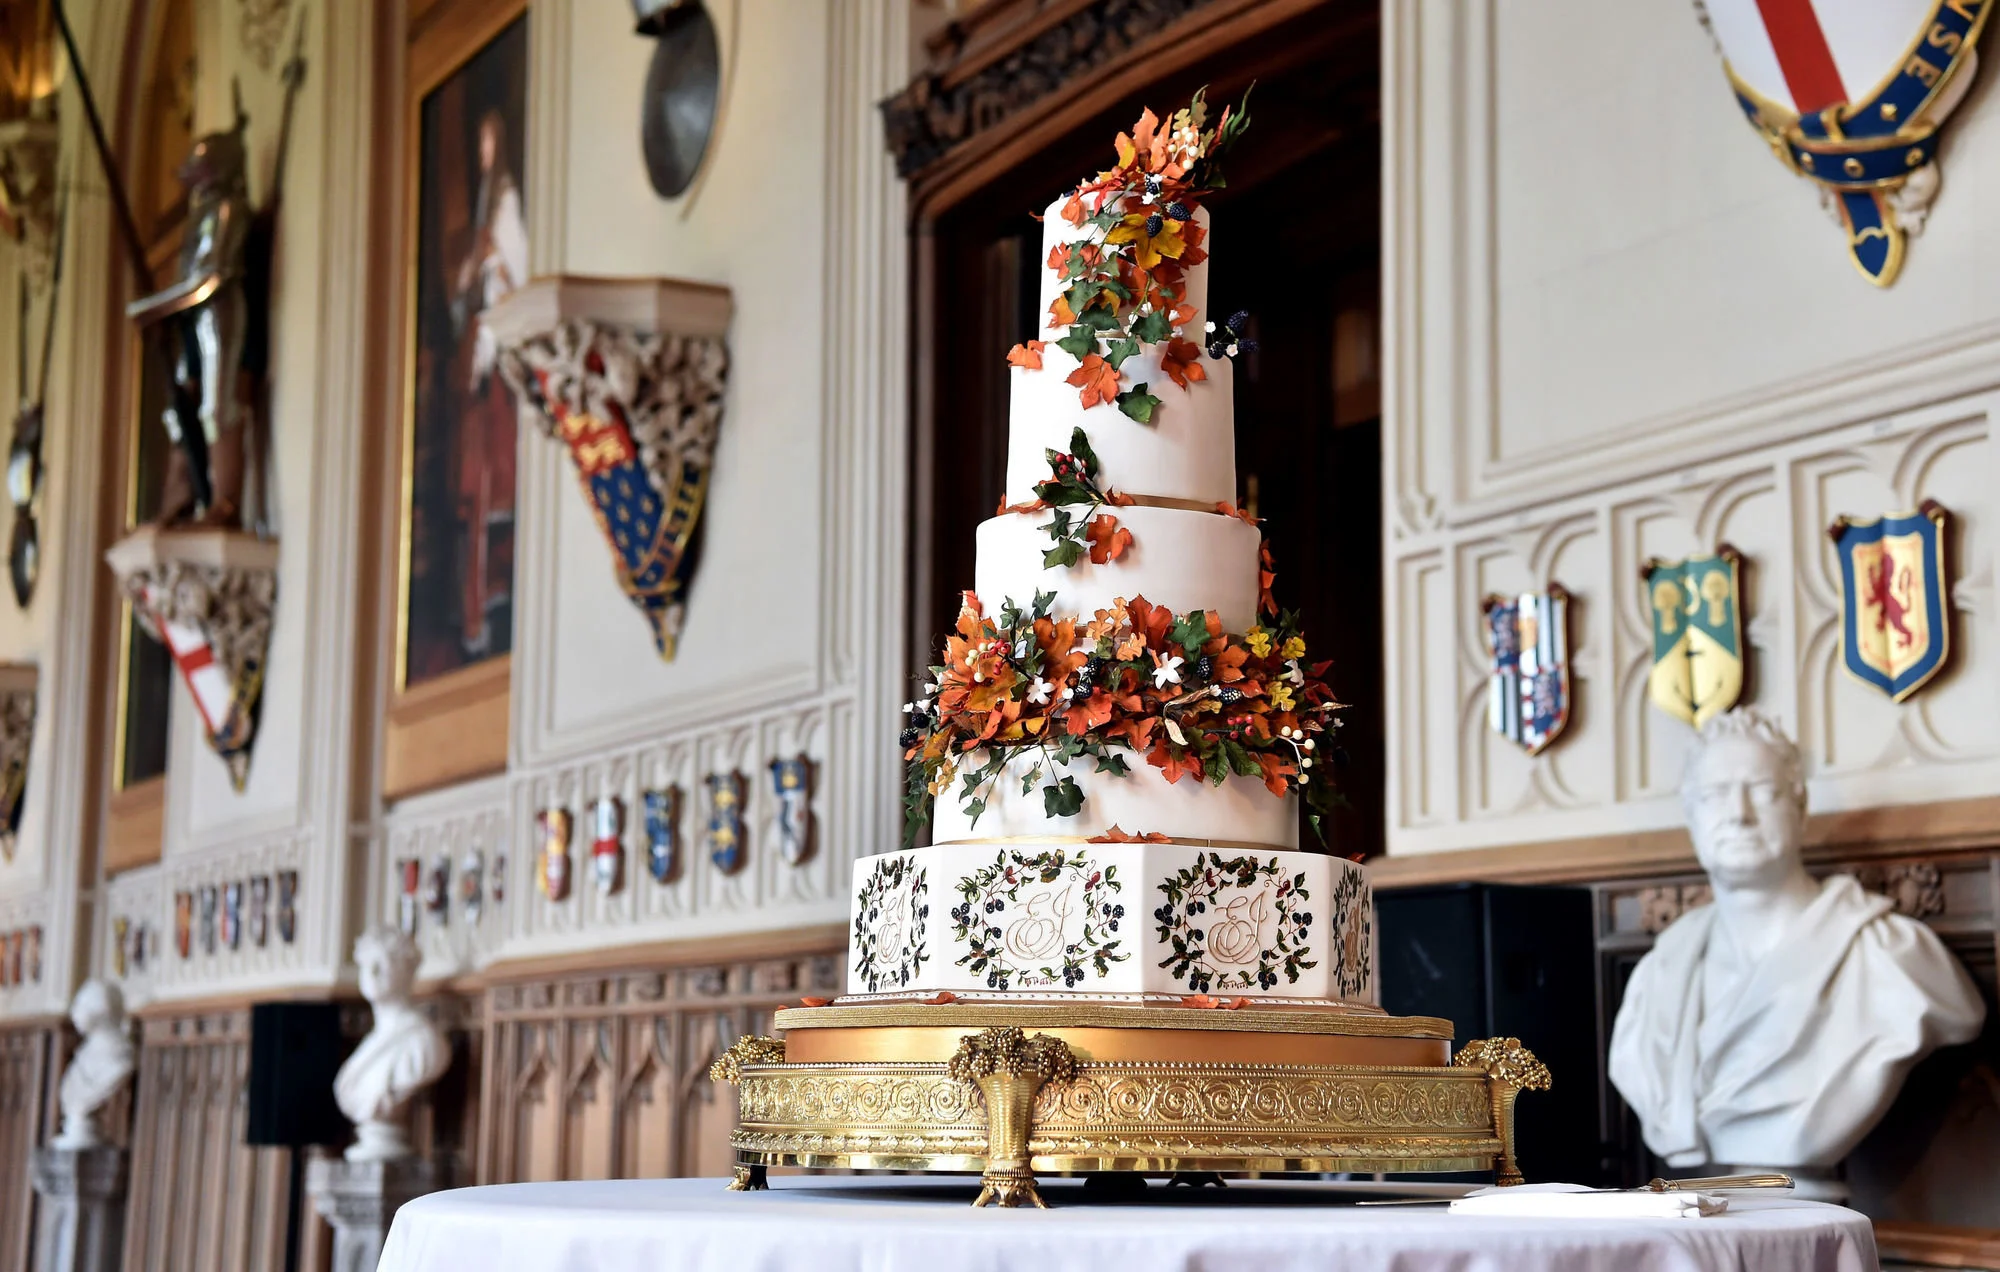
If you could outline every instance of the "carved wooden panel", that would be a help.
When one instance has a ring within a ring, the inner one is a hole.
[[[1647,693],[1652,641],[1639,570],[1649,557],[1677,558],[1730,543],[1742,551],[1747,671],[1742,699],[1783,721],[1805,756],[1814,809],[1851,809],[1988,795],[2000,777],[2000,718],[1989,707],[2000,693],[2000,631],[1992,598],[1995,571],[1994,478],[2000,459],[1993,423],[1996,395],[1983,393],[1892,414],[1871,415],[1709,464],[1680,467],[1494,517],[1446,516],[1420,521],[1406,500],[1390,510],[1390,674],[1392,854],[1478,848],[1672,829],[1682,822],[1676,788],[1694,731],[1653,706]],[[1947,667],[1919,695],[1900,705],[1852,678],[1840,664],[1841,586],[1827,527],[1839,514],[1868,518],[1913,507],[1929,497],[1951,509],[1946,582],[1955,608]],[[1570,590],[1573,709],[1567,734],[1533,759],[1495,735],[1484,718],[1489,664],[1477,615],[1485,593],[1541,588],[1555,580]]]
[[[143,1020],[135,1099],[123,1272],[170,1272],[198,1268],[230,1272],[279,1272],[284,1266],[290,1149],[245,1146],[250,1011],[246,1008],[176,1016],[156,1016]]]
[[[478,1177],[479,1183],[724,1174],[732,1162],[726,1139],[734,1121],[734,1089],[709,1082],[707,1066],[740,1035],[770,1032],[771,1012],[808,994],[831,996],[841,990],[842,951],[831,949],[821,954],[643,971],[561,975],[495,985],[488,993]]]
[[[35,1200],[27,1167],[31,1152],[56,1123],[55,1078],[59,1065],[60,1026],[50,1022],[22,1022],[0,1030],[0,1164],[0,1262],[0,1266],[29,1267]]]

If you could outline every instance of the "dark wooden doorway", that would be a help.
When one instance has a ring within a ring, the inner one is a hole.
[[[1337,777],[1350,803],[1327,829],[1327,846],[1343,855],[1379,853],[1384,839],[1381,475],[1378,363],[1380,225],[1378,17],[1370,5],[1233,5],[1234,15],[1208,22],[1201,55],[1165,71],[1144,55],[1105,72],[1120,86],[1114,102],[1087,112],[1048,110],[1012,131],[1004,120],[988,131],[1006,134],[984,165],[963,146],[947,159],[948,181],[913,180],[917,335],[911,666],[928,666],[974,573],[974,530],[995,508],[1003,483],[1009,402],[1004,350],[1042,327],[1036,304],[1041,228],[1032,218],[1054,196],[1110,161],[1110,140],[1147,106],[1164,113],[1206,83],[1211,102],[1236,101],[1253,81],[1252,127],[1228,164],[1230,186],[1210,201],[1215,249],[1211,277],[1213,318],[1247,310],[1262,348],[1238,362],[1236,412],[1239,497],[1259,514],[1276,559],[1279,603],[1302,611],[1315,658],[1332,658],[1331,681],[1350,708],[1342,734]]]

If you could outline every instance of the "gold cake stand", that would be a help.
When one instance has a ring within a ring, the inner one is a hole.
[[[1515,1038],[1474,1041],[1452,1057],[1449,1021],[1330,1009],[1245,1006],[1238,1010],[1077,1004],[1015,1005],[894,1003],[785,1009],[773,1021],[786,1038],[743,1037],[712,1065],[710,1077],[739,1086],[734,1190],[764,1189],[767,1168],[981,1174],[979,1205],[1043,1205],[1035,1183],[1038,1174],[1169,1173],[1186,1176],[1286,1172],[1402,1172],[1494,1170],[1502,1186],[1522,1182],[1514,1154],[1514,1104],[1520,1090],[1548,1088],[1549,1071]]]

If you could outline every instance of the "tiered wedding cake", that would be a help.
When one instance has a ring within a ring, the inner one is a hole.
[[[976,580],[905,732],[912,839],[928,816],[934,844],[857,861],[848,1001],[895,997],[1230,1002],[1240,997],[1373,1004],[1372,897],[1358,865],[1298,849],[1299,799],[1318,809],[1330,792],[1315,761],[1338,704],[1306,659],[1295,617],[1276,611],[1260,530],[1236,509],[1231,358],[1248,347],[1244,317],[1207,321],[1207,195],[1222,184],[1217,161],[1247,120],[1227,109],[1211,124],[1200,97],[1163,125],[1149,111],[1118,143],[1118,164],[1045,210],[1043,304],[1052,338],[1014,347],[1007,486],[999,514],[978,528]]]

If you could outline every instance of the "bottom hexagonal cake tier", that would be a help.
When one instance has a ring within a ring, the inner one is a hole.
[[[956,1003],[825,1006],[778,1011],[775,1023],[786,1039],[745,1038],[715,1063],[710,1076],[739,1086],[736,1188],[761,1188],[768,1167],[981,1174],[980,1204],[1040,1204],[1036,1174],[1495,1171],[1500,1184],[1521,1182],[1513,1151],[1513,1102],[1522,1089],[1547,1089],[1548,1071],[1514,1038],[1474,1042],[1451,1057],[1449,1022],[1320,1008],[1257,1006],[1228,1010],[1067,1003],[986,1005]]]
[[[862,857],[854,865],[847,1002],[925,998],[944,993],[970,1002],[1032,999],[1173,1004],[1193,994],[1366,1008],[1376,1001],[1372,894],[1361,866],[1323,853],[1163,840],[1149,842],[1028,840],[955,843]]]

